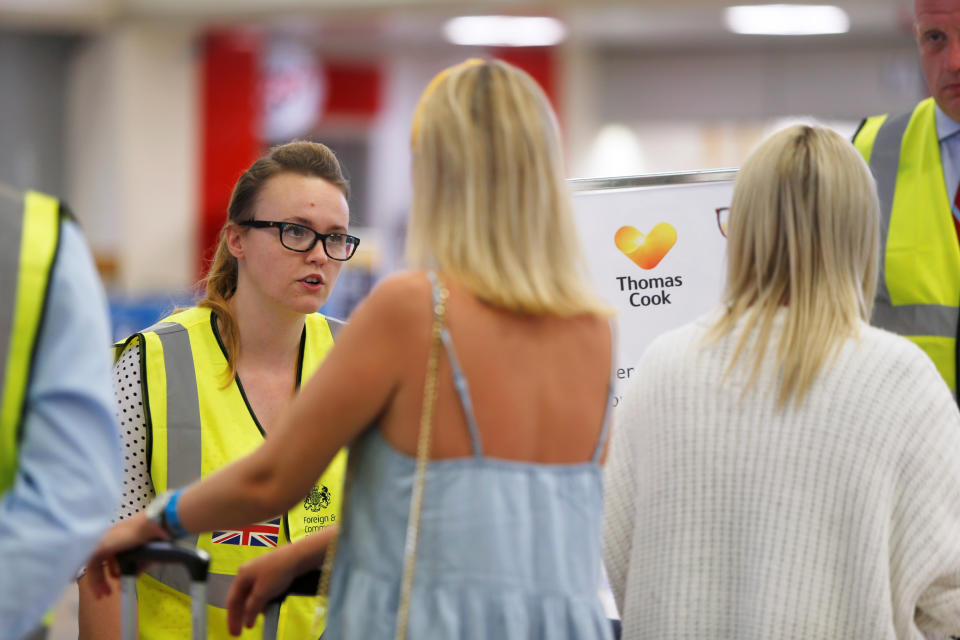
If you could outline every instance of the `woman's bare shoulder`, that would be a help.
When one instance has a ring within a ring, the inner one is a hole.
[[[425,271],[406,270],[391,274],[379,282],[374,289],[374,294],[398,301],[402,301],[410,297],[423,297],[429,295],[431,290],[431,282]]]
[[[431,284],[426,274],[420,271],[403,271],[387,276],[376,285],[367,299],[379,308],[393,308],[401,312],[407,308],[414,309],[419,309],[426,305],[429,310],[428,301],[431,295]]]
[[[431,314],[431,284],[426,274],[419,271],[403,271],[387,276],[378,283],[351,317],[351,323],[362,322],[367,319],[375,323],[386,321],[396,328],[410,321],[418,321]]]

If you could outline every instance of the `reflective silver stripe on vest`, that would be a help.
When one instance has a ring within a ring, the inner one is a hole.
[[[325,317],[333,340],[336,342],[337,336],[342,329],[346,326],[346,322],[341,320],[330,317]]]
[[[870,167],[876,180],[880,207],[880,259],[877,290],[870,324],[906,336],[932,336],[948,338],[955,338],[960,314],[959,308],[929,304],[907,305],[893,305],[885,276],[885,259],[895,191],[899,172],[899,162],[904,135],[914,112],[907,112],[885,120],[878,131],[871,154]]]
[[[225,609],[227,605],[227,597],[235,576],[228,574],[209,573],[207,583],[207,604]],[[278,603],[272,603],[264,610],[263,640],[273,640],[277,639],[280,612],[281,608]],[[168,581],[164,581],[165,585],[190,598],[190,590],[191,582],[187,571],[181,567],[174,566],[174,570],[169,572]]]
[[[169,326],[159,326],[153,330],[159,338],[163,348],[167,395],[167,488],[183,488],[200,477],[202,470],[202,432],[195,367],[188,332],[184,326],[174,323],[164,323]]]
[[[22,196],[15,198],[16,193],[11,193],[5,189],[0,191],[0,390],[4,389],[11,335],[13,327],[15,300],[20,264],[20,248],[22,239],[24,219],[24,201]]]
[[[880,207],[880,258],[876,299],[877,308],[885,304],[890,307],[890,294],[886,283],[885,272],[886,247],[898,174],[900,155],[903,137],[912,116],[912,111],[885,120],[878,131],[874,143],[869,165],[877,183],[877,188]],[[894,331],[896,330],[878,323],[871,319],[872,324]],[[873,317],[877,316],[876,309]]]
[[[955,329],[960,321],[960,309],[941,305],[903,305],[895,306],[886,302],[876,301],[871,320],[872,325],[906,336],[932,336],[948,338],[956,338]]]
[[[207,604],[226,609],[227,596],[235,576],[228,574],[211,573],[208,574],[207,587]],[[156,576],[152,567],[147,573],[164,583],[168,587],[180,593],[189,598],[191,581],[188,572],[184,568],[177,565],[163,565],[170,571],[164,571],[162,579]]]
[[[202,476],[202,431],[196,373],[187,329],[179,323],[161,322],[147,329],[143,333],[153,332],[159,337],[163,349],[167,394],[167,488],[184,487]],[[146,572],[168,587],[190,597],[190,577],[183,568],[175,565],[153,565]],[[208,573],[207,604],[226,609],[226,601],[234,576],[230,574]],[[276,638],[279,610],[264,624],[264,638]],[[331,333],[335,337],[346,323],[327,317]],[[191,548],[197,548],[198,536],[194,535],[176,542]]]
[[[167,463],[167,488],[182,488],[201,477],[202,467],[202,431],[195,368],[188,333],[185,327],[177,323],[163,322],[155,325],[144,331],[155,333],[160,340],[163,350],[166,383],[167,433],[166,459]],[[147,573],[166,585],[189,596],[189,579],[183,568],[173,565],[156,565],[148,569]],[[198,536],[194,535],[179,541],[186,546],[197,548]],[[216,592],[211,581],[208,597],[212,600]]]

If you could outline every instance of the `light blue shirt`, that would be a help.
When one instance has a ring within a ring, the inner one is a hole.
[[[953,214],[956,219],[960,221],[960,212],[954,202],[957,189],[960,184],[960,139],[960,123],[953,120],[942,111],[939,106],[935,106],[935,112],[936,128],[938,137],[942,168],[947,192]]]
[[[120,497],[121,459],[119,435],[114,417],[109,350],[110,340],[105,296],[82,235],[74,223],[64,223],[58,257],[53,270],[48,304],[37,348],[35,368],[26,398],[27,407],[19,456],[19,465],[15,483],[0,500],[0,640],[16,640],[36,626],[82,565],[109,524]]]

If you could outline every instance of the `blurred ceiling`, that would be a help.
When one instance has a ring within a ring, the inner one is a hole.
[[[356,44],[358,33],[376,35],[378,46],[441,43],[444,20],[457,15],[503,13],[522,15],[552,14],[567,22],[571,41],[595,45],[631,48],[690,48],[778,43],[808,46],[811,40],[728,34],[723,25],[723,9],[729,4],[746,4],[751,0],[713,0],[634,0],[630,2],[611,0],[510,0],[271,0],[0,0],[0,29],[83,33],[97,30],[125,20],[179,22],[201,26],[243,23],[291,30],[306,35],[322,33],[325,40],[342,40]],[[851,31],[841,36],[828,36],[833,42],[866,39],[880,41],[909,39],[912,0],[819,0],[845,9],[850,17]]]

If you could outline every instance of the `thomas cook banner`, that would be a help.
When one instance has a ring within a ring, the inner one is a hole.
[[[735,170],[712,171],[594,180],[573,180],[575,217],[585,247],[589,268],[598,293],[618,309],[618,349],[615,375],[617,386],[614,406],[618,405],[621,394],[645,348],[659,334],[691,321],[708,310],[719,301],[724,283],[726,241],[718,224],[730,203]]]

